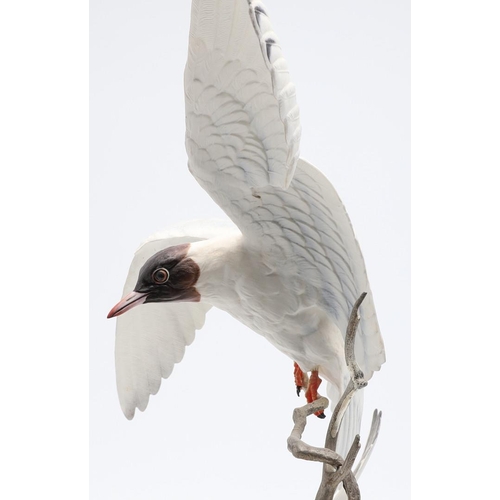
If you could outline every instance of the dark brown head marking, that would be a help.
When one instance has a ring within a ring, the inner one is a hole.
[[[200,272],[199,266],[191,259],[186,256],[191,244],[182,244],[166,248],[158,252],[148,259],[142,267],[140,271],[137,283],[134,289],[135,292],[146,293],[147,297],[144,302],[194,301],[199,302],[201,297],[195,286],[199,278]]]

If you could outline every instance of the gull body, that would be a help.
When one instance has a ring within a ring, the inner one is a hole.
[[[305,373],[319,368],[329,381],[341,389],[344,379],[348,374],[345,368],[343,336],[325,311],[319,306],[320,296],[310,293],[308,284],[290,274],[286,270],[268,260],[269,255],[255,246],[247,244],[241,234],[236,233],[228,237],[218,238],[191,244],[187,257],[191,258],[200,265],[200,277],[197,284],[197,288],[203,300],[220,309],[225,311],[257,333],[263,336],[278,349],[298,363]]]
[[[344,355],[344,338],[352,306],[361,293],[368,292],[360,313],[361,319],[355,346],[356,358],[367,380],[386,358],[362,255],[344,206],[332,185],[320,171],[299,156],[301,127],[296,95],[280,45],[263,4],[253,0],[193,0],[188,58],[185,75],[186,123],[186,143],[189,170],[233,222],[197,221],[181,225],[151,236],[136,252],[125,284],[123,299],[111,310],[109,317],[117,316],[116,357],[117,386],[121,405],[127,418],[133,418],[136,409],[145,410],[150,395],[158,392],[162,378],[167,378],[205,320],[205,315],[211,307],[220,308],[265,338],[300,367],[306,384],[307,372],[317,372],[328,381],[327,395],[335,406],[350,379]],[[358,391],[344,417],[337,449],[345,454],[360,426],[362,407],[362,391]]]

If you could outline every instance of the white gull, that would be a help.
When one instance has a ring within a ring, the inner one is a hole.
[[[204,322],[206,313],[213,306],[225,311],[262,336],[296,363],[296,385],[305,389],[308,400],[316,398],[321,376],[328,381],[327,395],[335,406],[350,379],[344,356],[344,338],[351,308],[363,291],[369,293],[363,302],[355,349],[357,361],[367,381],[386,359],[362,255],[344,206],[330,182],[315,167],[299,157],[300,122],[295,90],[277,36],[273,31],[265,8],[260,1],[238,0],[192,0],[188,59],[185,72],[186,137],[189,171],[237,226],[209,221],[191,222],[151,236],[136,252],[124,288],[123,298],[107,316],[117,318],[116,369],[119,400],[126,418],[133,418],[136,409],[145,410],[150,395],[158,392],[162,378],[167,378]],[[344,456],[361,424],[363,390],[357,392],[343,420],[337,451]]]

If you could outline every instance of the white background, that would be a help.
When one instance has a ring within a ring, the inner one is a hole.
[[[128,259],[114,253],[104,269],[93,277],[92,300],[103,304],[93,308],[92,363],[89,368],[88,327],[88,7],[85,2],[41,1],[2,3],[0,19],[1,68],[0,99],[2,246],[1,297],[3,326],[0,338],[1,440],[2,477],[0,492],[2,498],[88,499],[88,380],[91,372],[93,492],[98,491],[107,471],[123,483],[145,472],[135,467],[141,459],[170,487],[173,482],[165,463],[167,434],[160,434],[156,456],[138,456],[128,440],[132,424],[121,418],[113,388],[112,325],[94,330],[116,298],[113,280],[122,280],[123,270],[109,271],[110,266],[126,268]],[[472,5],[443,0],[421,0],[412,7],[412,498],[489,498],[496,489],[497,461],[493,453],[499,446],[497,393],[499,245],[498,232],[498,181],[500,122],[497,1],[481,0]],[[232,441],[229,464],[238,463],[237,488],[255,487],[256,475],[250,475],[269,454],[280,453],[280,460],[257,470],[268,488],[276,484],[275,496],[284,497],[280,488],[287,484],[273,465],[298,467],[285,477],[297,487],[310,464],[296,462],[284,449],[290,405],[297,404],[289,388],[289,363],[260,342],[259,355],[272,357],[273,367],[265,360],[252,375],[273,370],[275,411],[263,413],[260,425],[242,426]],[[206,451],[206,406],[221,400],[210,395],[198,378],[196,395],[187,408],[172,407],[193,364],[197,365],[217,334],[231,336],[231,329],[222,324],[218,332],[201,332],[185,359],[142,417],[152,431],[162,428],[175,438],[193,413],[197,417],[188,441],[199,426],[205,437],[199,439]],[[356,216],[361,197],[352,202],[348,188],[339,184],[346,170],[327,171],[330,163],[314,156],[337,142],[328,140],[304,150],[320,131],[307,125],[307,100],[316,93],[301,91],[304,154],[325,171],[341,193],[353,219],[365,253],[387,344],[390,331],[376,272],[392,274],[391,267],[378,270],[363,220],[370,210]],[[298,87],[302,69],[315,54],[311,49],[300,66],[288,49],[281,17],[287,12],[268,6],[285,48]],[[187,488],[195,484],[209,465],[211,474],[231,481],[220,462],[196,460]],[[100,212],[92,213],[94,260],[119,237],[117,231],[103,239],[98,232]],[[366,484],[376,487],[383,449],[382,437],[362,484],[365,498],[370,498]],[[367,397],[381,398],[386,393],[375,385],[386,383],[393,357],[388,346],[389,361],[367,389]],[[248,465],[247,455],[238,451],[244,440],[265,445],[265,455]],[[239,405],[251,405],[254,386],[240,369],[239,381],[249,389],[236,394]],[[225,438],[235,417],[228,411],[220,415],[214,432]],[[230,351],[236,353],[242,341],[258,341],[252,333],[237,329]],[[95,459],[98,441],[109,459],[98,477]],[[118,447],[110,422],[127,430]],[[182,411],[182,427],[165,424]],[[135,234],[128,235],[127,251],[131,252],[137,243]],[[408,481],[395,473],[392,481],[405,489]],[[210,499],[209,476],[199,497]],[[261,384],[257,395],[261,404],[268,393]],[[95,103],[99,87],[96,73],[92,99]],[[99,364],[108,372],[99,379],[95,371]],[[384,411],[385,430],[390,408],[376,402]],[[176,30],[177,20],[171,17],[167,29]],[[375,15],[366,1],[360,11]],[[404,454],[389,459],[395,462],[407,462]],[[170,214],[166,211],[159,225],[167,225]],[[212,325],[224,321],[210,313]],[[185,498],[166,491],[165,498]],[[315,22],[327,21],[320,10]],[[163,156],[171,157],[173,140]],[[301,7],[299,22],[309,14]],[[92,204],[100,197],[94,186]],[[144,490],[139,498],[155,498]],[[389,498],[379,490],[373,498]],[[273,434],[258,438],[269,427]],[[104,45],[111,45],[115,36],[108,37]],[[189,193],[197,187],[189,181]],[[310,427],[307,436],[315,440]]]
[[[143,414],[139,412],[131,423],[122,416],[116,396],[113,358],[115,321],[104,318],[119,297],[134,250],[149,234],[186,219],[225,216],[187,171],[184,144],[183,70],[187,54],[190,2],[145,2],[108,0],[91,3],[91,122],[91,238],[90,463],[92,499],[239,499],[313,498],[319,485],[321,465],[299,461],[287,451],[286,440],[292,428],[291,415],[294,407],[305,404],[295,396],[292,361],[226,314],[212,309],[202,331]],[[389,360],[365,391],[364,439],[375,407],[384,411],[380,441],[360,485],[366,499],[401,499],[409,496],[410,327],[409,322],[409,109],[409,6],[407,2],[344,2],[316,1],[312,4],[271,0],[265,3],[296,83],[303,127],[302,156],[318,166],[335,185],[347,208],[364,253]],[[328,422],[310,418],[305,441],[322,446]]]

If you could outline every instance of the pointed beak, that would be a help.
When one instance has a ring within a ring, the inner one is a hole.
[[[124,313],[132,308],[145,302],[145,301],[149,293],[144,293],[133,291],[125,297],[111,309],[106,318],[112,318],[120,315]]]

